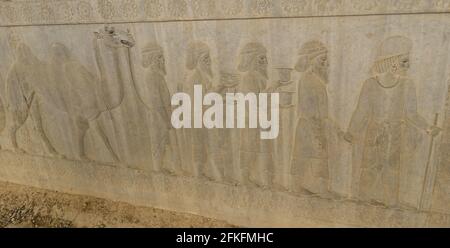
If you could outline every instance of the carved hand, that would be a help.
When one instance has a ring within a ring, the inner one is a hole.
[[[348,132],[346,132],[343,137],[344,139],[345,140],[350,143],[354,142],[353,141],[353,135],[352,135]]]
[[[226,88],[224,85],[220,84],[219,85],[215,85],[217,86],[212,87],[211,92],[213,92],[222,93]]]
[[[436,126],[431,126],[427,131],[428,134],[434,137],[438,135],[442,130],[440,127]]]

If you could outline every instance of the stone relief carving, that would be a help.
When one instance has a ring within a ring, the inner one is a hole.
[[[380,7],[382,3],[382,1],[378,0],[367,1],[353,0],[351,2],[353,8],[359,10],[364,10],[368,11],[376,9]]]
[[[213,73],[212,71],[210,51],[208,45],[202,42],[191,42],[188,47],[186,58],[186,67],[190,72],[187,81],[182,85],[180,87],[182,91],[188,93],[192,100],[194,95],[194,84],[201,84],[203,87],[203,94],[212,89],[212,83]],[[203,128],[195,128],[193,129],[187,129],[183,130],[184,134],[185,143],[190,150],[189,156],[191,159],[193,167],[186,169],[187,175],[201,175],[211,179],[215,179],[221,175],[216,168],[208,168],[209,159],[208,154],[210,149],[207,142],[208,140],[208,131]]]
[[[206,17],[210,15],[214,15],[215,11],[215,3],[214,1],[204,0],[193,0],[192,3],[192,8],[195,16],[197,16]]]
[[[14,150],[22,152],[23,151],[19,146],[17,142],[17,132],[30,115],[37,131],[41,138],[48,153],[57,156],[59,155],[49,140],[44,130],[42,122],[41,109],[46,100],[45,97],[49,89],[46,87],[47,79],[46,73],[47,65],[36,57],[28,46],[23,43],[18,43],[16,50],[16,58],[7,75],[6,83],[7,111],[11,116],[11,123],[7,129],[11,144]]]
[[[221,1],[219,5],[221,10],[227,15],[234,16],[240,14],[243,10],[244,5],[243,0],[231,0],[227,1]]]
[[[296,14],[300,13],[305,10],[308,6],[308,1],[306,0],[282,0],[282,4],[281,5],[283,10],[288,13],[291,14]]]
[[[285,0],[281,1],[263,0],[197,0],[193,1],[177,0],[162,1],[158,0],[104,0],[90,1],[52,0],[39,0],[35,1],[23,1],[19,3],[6,1],[0,2],[0,18],[4,20],[6,25],[18,25],[38,23],[52,24],[57,23],[75,23],[91,21],[101,24],[107,22],[121,22],[125,17],[132,21],[151,20],[162,17],[164,20],[183,19],[187,20],[198,19],[234,18],[239,14],[239,17],[256,18],[263,16],[275,17],[294,16],[350,15],[394,13],[428,12],[447,11],[449,6],[446,1],[440,0],[385,0],[363,1],[325,0]]]
[[[172,16],[176,18],[179,17],[185,16],[188,8],[187,3],[183,0],[168,0],[168,10],[171,15]]]
[[[332,12],[337,10],[343,7],[344,1],[342,0],[315,0],[314,3],[315,7],[320,11],[327,12]]]
[[[126,0],[122,2],[120,6],[120,12],[123,18],[134,18],[138,16],[138,6],[135,0]]]
[[[267,15],[271,13],[274,6],[274,4],[272,0],[251,0],[250,7],[250,8],[254,14],[259,15]]]
[[[273,165],[274,167],[272,142],[269,140],[261,140],[259,136],[260,129],[256,128],[248,128],[249,124],[248,115],[246,115],[246,128],[241,129],[240,138],[240,146],[239,150],[240,166],[243,182],[253,184],[262,187],[270,187],[273,179]],[[242,82],[239,86],[239,92],[246,93],[252,92],[257,93],[264,92],[268,87],[268,65],[267,50],[260,42],[249,42],[241,50],[239,59],[238,70],[243,73],[242,78]]]
[[[164,6],[161,2],[160,0],[147,0],[149,1],[145,1],[144,9],[147,16],[153,18],[160,17],[164,11]]]
[[[75,17],[75,13],[74,9],[69,3],[65,2],[61,2],[57,5],[56,9],[60,10],[61,11],[57,13],[58,15],[57,19],[58,18],[65,21],[70,21],[74,19]]]
[[[130,72],[131,68],[123,65],[123,61],[129,61],[129,48],[133,47],[135,43],[134,39],[129,30],[125,31],[116,29],[113,27],[105,26],[105,29],[95,32],[94,45],[96,63],[98,67],[99,74],[99,83],[97,87],[99,102],[96,117],[98,117],[101,113],[110,111],[118,107],[122,104],[125,94],[125,75]],[[114,150],[104,129],[101,122],[93,122],[96,124],[98,133],[109,151],[113,157],[114,161],[117,162],[121,159]],[[112,61],[113,75],[107,74],[106,68],[108,63]],[[103,57],[106,53],[107,55],[108,61]],[[120,50],[125,49],[125,56]]]
[[[419,0],[391,0],[392,5],[393,3],[394,8],[401,9],[399,10],[406,9],[413,9],[416,7],[420,6],[421,3],[423,3]]]
[[[3,102],[2,96],[0,94],[0,135],[4,129],[6,125],[6,117],[5,106]],[[1,150],[1,145],[0,148]]]
[[[92,18],[93,13],[93,9],[89,2],[84,1],[80,1],[77,5],[77,10],[78,16],[80,20],[88,20]]]
[[[150,87],[151,91],[148,97],[146,107],[151,111],[152,127],[151,132],[152,150],[154,161],[153,166],[153,170],[157,172],[163,170],[173,174],[180,174],[181,167],[180,154],[177,138],[171,123],[172,106],[171,105],[171,96],[165,80],[166,70],[165,60],[163,48],[158,43],[150,42],[145,45],[142,51],[143,61],[142,59],[143,67],[147,69],[145,80],[146,84]]]
[[[329,119],[328,114],[328,99],[326,86],[328,82],[328,59],[327,50],[321,42],[315,40],[305,43],[300,49],[298,62],[295,66],[296,70],[302,73],[298,88],[297,121],[295,129],[294,142],[291,165],[292,181],[292,191],[310,194],[326,194],[329,190],[329,177],[330,170],[328,164],[328,134],[327,132]]]
[[[421,197],[420,208],[423,210],[431,210],[445,211],[448,207],[449,201],[448,197],[450,190],[450,79],[447,80],[447,97],[445,103],[444,114],[442,117],[443,122],[442,140],[438,149],[433,150],[438,154],[438,164],[427,164],[427,171],[424,182],[423,191]],[[432,151],[433,147],[430,147],[430,151]]]
[[[96,72],[81,62],[64,43],[50,43],[48,62],[40,60],[24,42],[18,41],[15,60],[6,77],[6,95],[0,101],[0,134],[3,128],[9,138],[10,146],[20,152],[21,148],[17,141],[17,131],[27,119],[31,119],[40,137],[44,147],[51,156],[63,157],[47,135],[42,119],[42,109],[47,108],[64,113],[75,123],[77,139],[73,141],[77,151],[76,160],[94,160],[87,155],[86,136],[89,130],[94,130],[117,164],[127,163],[120,150],[132,144],[126,144],[127,132],[120,138],[114,137],[114,132],[121,128],[149,126],[153,172],[196,177],[222,183],[239,184],[277,190],[273,181],[280,162],[275,156],[279,143],[259,139],[260,129],[239,129],[239,141],[232,140],[230,130],[183,129],[180,140],[170,123],[171,109],[170,99],[171,94],[165,78],[180,71],[166,69],[167,49],[162,42],[147,42],[140,53],[145,74],[143,81],[150,90],[147,94],[141,94],[135,85],[134,65],[131,56],[135,41],[131,32],[108,26],[95,33],[93,41]],[[430,141],[440,133],[437,123],[429,123],[418,113],[416,91],[413,81],[408,71],[412,40],[401,36],[395,36],[385,39],[377,50],[378,56],[373,64],[371,74],[364,83],[347,131],[343,133],[329,115],[329,51],[323,43],[315,39],[302,44],[295,66],[299,76],[296,90],[286,90],[286,86],[291,83],[291,68],[277,68],[279,82],[274,86],[270,84],[268,51],[261,42],[246,43],[238,52],[237,69],[241,74],[221,72],[217,83],[210,47],[207,43],[196,41],[187,45],[186,56],[186,68],[189,75],[179,89],[193,96],[193,85],[201,83],[205,92],[216,92],[222,94],[230,89],[245,93],[275,91],[281,94],[281,107],[296,109],[295,124],[289,128],[290,140],[281,145],[292,145],[288,165],[290,186],[282,189],[296,194],[315,195],[319,197],[335,196],[331,188],[330,140],[338,136],[350,142],[353,148],[360,147],[362,161],[356,161],[351,165],[355,174],[352,183],[355,198],[373,204],[395,207],[402,206],[398,198],[402,166],[406,166],[408,159],[417,147],[410,133],[424,131],[429,134]],[[142,111],[136,111],[134,119],[118,111],[126,112],[141,102],[151,121],[135,124]],[[117,124],[110,132],[99,116],[109,119]],[[128,105],[123,107],[126,96],[125,87],[137,92],[128,96]],[[238,146],[236,155],[231,146]],[[161,8],[159,2],[151,8]],[[233,157],[238,157],[238,161],[233,161]]]
[[[116,14],[115,12],[115,8],[113,2],[109,0],[97,0],[98,10],[101,16],[106,20],[110,20],[114,18]]]
[[[378,50],[378,55],[372,69],[372,75],[364,82],[356,109],[351,120],[345,139],[356,146],[361,144],[363,153],[361,162],[355,179],[356,197],[372,203],[396,207],[400,205],[399,198],[400,172],[402,166],[407,166],[408,160],[414,152],[415,145],[413,140],[408,137],[408,130],[411,126],[435,136],[439,133],[440,128],[428,123],[417,111],[416,89],[413,81],[408,74],[410,60],[409,58],[413,43],[407,38],[400,36],[392,36],[383,41]]]
[[[50,59],[48,63],[38,59],[24,42],[17,45],[16,59],[7,76],[6,86],[8,111],[11,115],[12,122],[8,129],[11,145],[16,150],[21,150],[17,142],[17,131],[24,123],[29,116],[32,118],[48,153],[57,156],[62,156],[56,150],[45,133],[41,117],[42,108],[52,108],[68,115],[76,124],[78,136],[77,143],[78,150],[77,159],[87,160],[84,144],[84,138],[91,125],[98,131],[102,139],[116,161],[119,160],[101,126],[96,120],[101,113],[112,110],[121,104],[123,97],[123,83],[118,59],[113,61],[118,69],[115,73],[115,81],[111,82],[111,76],[105,75],[105,65],[101,53],[101,45],[105,49],[110,50],[114,57],[118,58],[117,49],[123,47],[130,47],[134,45],[134,41],[130,33],[107,27],[96,34],[94,41],[95,53],[99,69],[100,76],[96,77],[93,73],[87,70],[71,53],[65,45],[58,43],[52,44],[50,50]]]

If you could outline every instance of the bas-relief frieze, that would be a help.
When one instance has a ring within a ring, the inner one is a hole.
[[[216,19],[251,18],[270,17],[288,17],[340,15],[357,15],[399,13],[450,12],[450,3],[446,0],[279,0],[152,0],[82,0],[78,1],[68,0],[40,0],[36,1],[18,0],[11,1],[0,1],[0,15],[1,25],[28,25],[35,24],[80,23],[100,23],[175,20]]]
[[[417,34],[412,30],[403,30],[405,23],[416,22],[426,26],[427,19],[412,18],[387,24],[371,17],[369,25],[359,24],[357,32],[352,32],[352,22],[344,23],[345,28],[338,31],[349,34],[350,40],[340,41],[330,24],[284,20],[274,21],[280,29],[269,30],[269,26],[257,26],[258,21],[229,21],[230,27],[237,22],[243,27],[224,43],[212,36],[228,26],[216,26],[214,22],[199,24],[187,23],[92,25],[74,28],[69,25],[63,34],[77,36],[75,41],[57,36],[62,29],[48,26],[38,31],[33,27],[10,28],[0,36],[2,54],[6,56],[0,67],[0,149],[15,153],[100,164],[216,183],[238,188],[247,187],[288,194],[294,197],[309,197],[383,208],[420,212],[429,210],[448,213],[450,178],[447,171],[449,162],[449,96],[443,93],[448,91],[448,71],[439,71],[430,86],[443,97],[429,104],[420,100],[432,98],[423,95],[428,67],[419,64],[435,54],[434,48],[423,48],[422,36],[445,38],[450,31],[429,29],[430,34]],[[268,91],[280,93],[280,136],[273,140],[260,140],[258,129],[174,129],[171,124],[171,95],[176,92],[185,92],[193,97],[193,84],[201,83],[205,92],[259,92]],[[114,18],[117,1],[97,1],[102,5],[104,18]],[[196,15],[201,16],[205,9],[217,9],[221,2],[211,3],[195,0]],[[180,17],[191,6],[182,1],[174,0],[170,5]],[[274,6],[271,1],[255,1],[251,9],[263,13]],[[155,15],[168,6],[150,0],[144,7]],[[331,6],[323,0],[319,8],[331,10],[349,1],[334,2]],[[403,195],[410,182],[418,186],[410,190],[408,200]],[[440,21],[444,26],[447,18],[431,17],[433,24]],[[95,13],[86,5],[81,7],[86,16]],[[386,25],[390,26],[389,32],[370,32],[382,29]],[[137,10],[131,5],[127,11],[132,17]],[[414,1],[402,1],[403,6],[414,6]],[[445,55],[433,63],[445,63]],[[44,37],[29,32],[44,32]],[[346,161],[338,161],[337,157],[347,157]],[[170,34],[173,30],[181,31],[178,35]],[[230,1],[238,7],[241,1]],[[221,48],[231,53],[218,53]],[[377,1],[368,7],[377,8]],[[226,61],[224,68],[218,61]],[[308,25],[316,27],[312,32]],[[282,1],[300,3],[304,1]]]

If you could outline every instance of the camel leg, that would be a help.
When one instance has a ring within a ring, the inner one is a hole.
[[[9,130],[9,136],[12,147],[15,152],[24,153],[25,153],[25,151],[19,147],[17,140],[17,132],[22,125],[23,124],[14,123],[12,127]]]
[[[39,133],[40,137],[44,143],[45,148],[48,153],[54,156],[59,157],[63,157],[63,156],[59,154],[53,146],[45,133],[43,126],[41,112],[41,107],[39,101],[34,101],[31,105],[30,111],[35,127]]]
[[[19,147],[17,140],[17,133],[21,126],[24,124],[28,117],[29,111],[27,108],[24,112],[21,112],[17,110],[6,111],[5,113],[7,121],[8,120],[10,120],[6,123],[5,132],[7,136],[8,134],[9,140],[8,138],[9,144],[12,147],[13,151],[20,153],[25,153],[25,151]]]
[[[113,148],[109,140],[109,139],[104,131],[104,130],[99,122],[99,120],[96,120],[94,121],[96,129],[98,132],[103,142],[109,151],[111,155],[113,158],[114,162],[118,163],[120,160],[116,153],[115,153]]]
[[[81,117],[77,117],[76,122],[77,128],[78,126],[78,131],[79,131],[77,139],[78,145],[78,155],[80,159],[85,161],[89,160],[89,159],[86,154],[85,145],[84,146],[85,137],[89,128],[89,124],[88,120]]]

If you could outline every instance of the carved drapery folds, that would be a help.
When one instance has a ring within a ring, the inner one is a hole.
[[[129,171],[238,189],[284,194],[295,199],[314,199],[387,209],[400,209],[417,213],[431,210],[449,214],[450,111],[445,60],[442,50],[448,46],[448,18],[438,15],[390,17],[393,21],[389,24],[381,17],[360,15],[435,12],[445,12],[450,10],[445,1],[405,0],[354,1],[350,0],[167,0],[127,0],[63,1],[4,1],[0,2],[0,35],[0,88],[0,153],[12,153],[19,156],[43,157],[55,161],[68,161]],[[171,124],[171,96],[177,92],[184,92],[194,98],[194,85],[202,85],[205,94],[278,92],[280,97],[280,134],[275,140],[261,140],[259,128],[225,129],[174,129]],[[411,26],[417,23],[424,27],[424,34],[418,34]],[[301,17],[323,16],[319,18],[264,18],[269,17]]]

